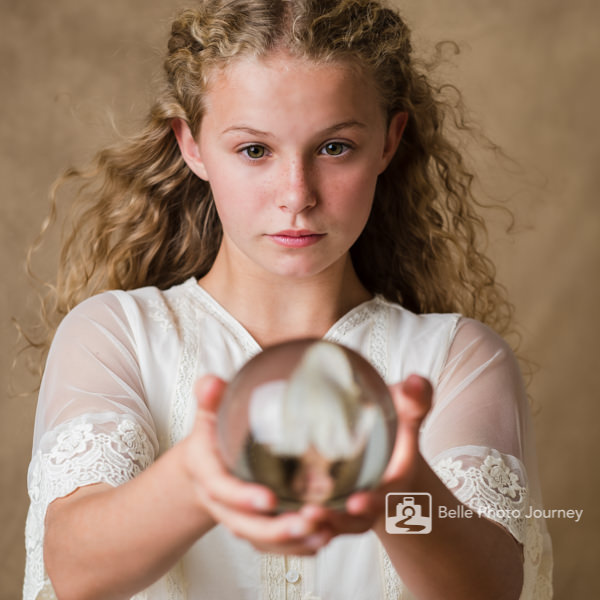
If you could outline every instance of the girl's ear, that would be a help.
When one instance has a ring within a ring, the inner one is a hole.
[[[404,132],[408,119],[408,112],[399,112],[394,114],[388,127],[382,158],[382,166],[380,173],[386,169],[395,154]]]
[[[177,140],[180,151],[184,160],[190,169],[201,179],[208,181],[208,175],[197,143],[193,135],[187,122],[180,118],[174,118],[171,123],[172,128]]]

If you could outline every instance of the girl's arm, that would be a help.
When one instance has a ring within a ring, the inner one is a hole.
[[[421,600],[441,598],[448,600],[470,598],[468,600],[519,599],[523,581],[522,548],[503,527],[483,517],[461,518],[437,518],[441,514],[464,515],[469,508],[457,499],[426,462],[418,448],[418,436],[419,428],[431,402],[431,387],[419,378],[409,378],[405,384],[394,389],[402,421],[400,435],[404,439],[402,452],[393,457],[388,473],[396,472],[395,481],[386,486],[385,492],[407,493],[424,492],[432,495],[432,531],[427,534],[393,534],[386,531],[385,509],[381,512],[373,528],[382,542],[393,564],[406,586]],[[448,510],[440,514],[439,507],[444,507]]]
[[[386,532],[384,516],[379,518],[374,527],[400,577],[418,599],[441,599],[448,600],[468,598],[472,600],[519,599],[523,583],[522,549],[512,536],[500,526],[484,517],[460,518],[437,518],[439,505],[450,510],[469,509],[458,501],[432,470],[423,458],[419,456],[415,477],[411,486],[414,491],[430,492],[433,500],[433,520],[431,533],[421,535],[391,534]]]
[[[116,599],[129,598],[155,581],[172,567],[197,538],[209,530],[214,524],[206,512],[197,502],[184,468],[185,442],[166,453],[137,477],[115,488],[106,483],[82,487],[69,496],[55,500],[48,508],[45,525],[44,556],[47,571],[59,600]]]
[[[197,390],[199,406],[195,425],[191,434],[133,479],[117,487],[101,484],[82,487],[69,496],[55,500],[47,510],[44,550],[46,568],[59,600],[126,599],[148,586],[169,570],[194,542],[220,521],[261,550],[292,554],[312,554],[330,539],[330,533],[320,533],[310,517],[295,513],[271,516],[275,503],[274,494],[261,486],[240,482],[225,471],[212,444],[214,440],[214,410],[220,400],[225,383],[209,376],[201,381]]]

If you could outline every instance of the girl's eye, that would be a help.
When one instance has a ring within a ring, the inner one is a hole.
[[[246,147],[242,150],[249,158],[255,160],[263,158],[265,155],[265,147],[258,145],[251,145]]]
[[[330,156],[337,156],[341,155],[348,150],[348,145],[344,143],[340,142],[330,142],[323,147],[322,152]]]

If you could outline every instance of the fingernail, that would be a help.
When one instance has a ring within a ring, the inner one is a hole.
[[[260,495],[253,498],[253,506],[258,510],[266,510],[270,508],[268,499],[263,495]]]
[[[305,536],[308,532],[309,529],[306,521],[302,519],[296,519],[290,524],[289,531],[292,536],[298,537]]]

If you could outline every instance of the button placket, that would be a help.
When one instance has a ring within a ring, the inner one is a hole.
[[[285,558],[285,570],[282,578],[286,592],[285,595],[286,600],[302,600],[303,593],[306,591],[306,586],[304,579],[304,565],[302,557],[290,555]]]

